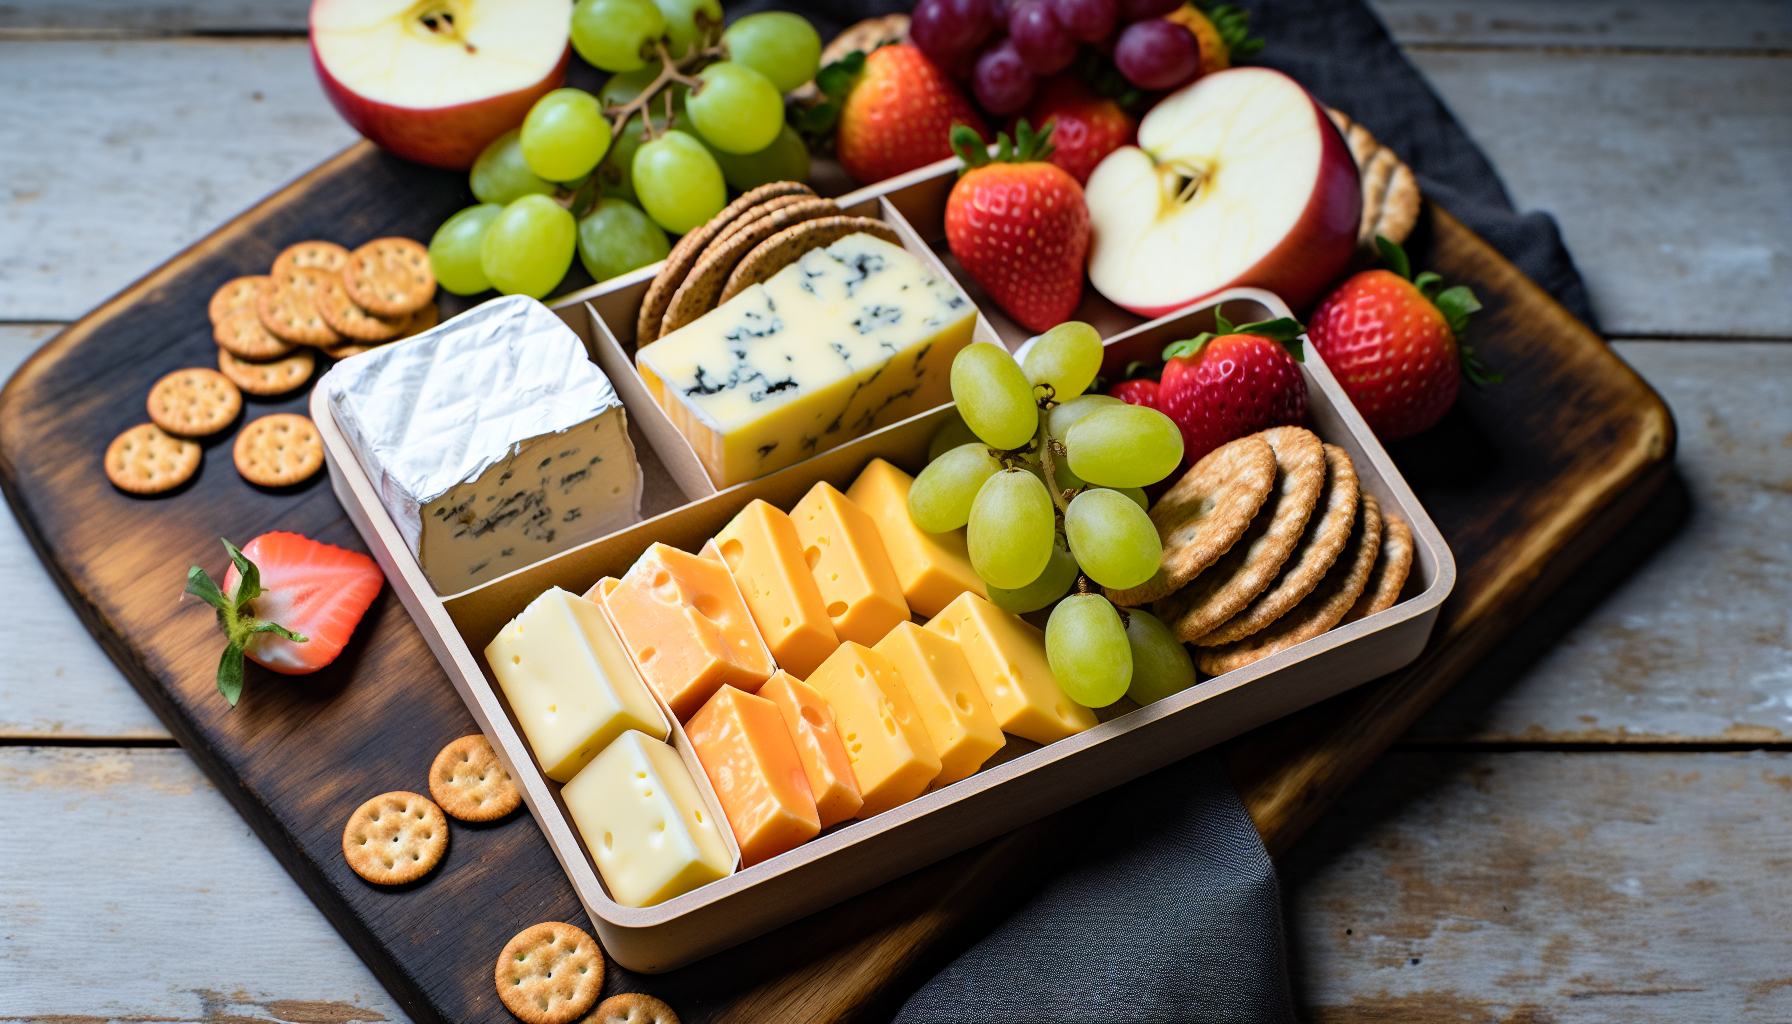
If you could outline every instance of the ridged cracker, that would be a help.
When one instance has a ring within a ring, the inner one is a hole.
[[[1376,559],[1383,529],[1375,497],[1363,493],[1357,522],[1346,548],[1318,588],[1269,627],[1235,643],[1217,647],[1202,647],[1196,661],[1202,672],[1213,676],[1240,668],[1314,638],[1336,626],[1361,595]]]
[[[560,922],[544,922],[527,928],[510,939],[497,958],[494,975],[497,992],[506,1009],[527,1024],[571,1024],[594,1007],[604,982],[605,964],[601,949],[591,936],[575,926]]]
[[[345,859],[354,872],[368,881],[385,885],[405,884],[423,877],[439,864],[446,852],[449,836],[448,823],[440,808],[426,798],[412,792],[396,791],[377,796],[363,803],[350,817],[344,828],[342,846]]]
[[[340,343],[342,339],[329,325],[318,307],[318,296],[332,274],[316,268],[300,267],[272,276],[272,285],[258,300],[257,310],[264,325],[276,336],[290,342],[321,347]]]
[[[1358,168],[1362,194],[1362,210],[1358,233],[1358,248],[1366,258],[1379,258],[1375,239],[1379,235],[1399,244],[1408,238],[1416,222],[1422,203],[1422,197],[1413,172],[1394,152],[1383,145],[1363,126],[1336,109],[1326,107],[1326,113],[1342,134]]]
[[[261,361],[281,358],[291,353],[297,346],[272,334],[261,320],[256,308],[251,305],[226,312],[224,317],[214,322],[214,339],[220,347],[242,358]]]
[[[314,424],[305,416],[289,413],[280,413],[262,417],[247,424],[236,438],[233,449],[234,462],[240,474],[251,483],[269,487],[287,486],[301,482],[318,472],[324,465],[323,448]]]
[[[278,255],[272,265],[271,274],[281,274],[301,267],[318,269],[330,273],[339,273],[347,263],[350,254],[348,250],[337,243],[319,240],[308,240],[289,246]]]
[[[414,240],[401,237],[387,237],[369,241],[352,251],[339,273],[347,294],[354,303],[375,316],[389,318],[402,318],[421,308],[435,296],[436,284],[426,247]]]
[[[1314,515],[1309,518],[1304,534],[1273,584],[1245,608],[1198,640],[1201,646],[1214,646],[1239,640],[1268,626],[1316,588],[1343,549],[1349,537],[1359,504],[1359,484],[1353,462],[1343,448],[1325,443],[1326,481]]]
[[[1409,575],[1415,553],[1411,529],[1402,519],[1391,512],[1382,514],[1382,537],[1377,560],[1361,595],[1339,624],[1346,624],[1387,609],[1396,603]]]
[[[743,256],[730,274],[717,300],[718,305],[754,284],[763,283],[813,249],[822,248],[853,234],[867,233],[899,247],[902,243],[895,231],[882,221],[874,218],[850,216],[827,216],[792,225],[771,235]]]
[[[778,210],[795,204],[814,201],[817,197],[807,194],[795,193],[770,199],[746,211],[718,232],[699,254],[699,261],[704,256],[748,226]]]
[[[268,275],[252,275],[233,279],[220,286],[214,293],[208,304],[208,317],[215,326],[228,314],[238,309],[254,310],[258,297],[272,283]]]
[[[816,195],[809,186],[796,182],[771,182],[751,190],[738,197],[709,221],[687,232],[672,248],[644,296],[638,316],[636,347],[648,344],[660,337],[660,326],[672,297],[710,242],[730,224],[748,211],[770,200],[789,195]]]
[[[119,489],[133,494],[148,495],[168,491],[186,482],[197,472],[202,460],[202,449],[196,442],[169,435],[153,424],[140,424],[125,431],[112,441],[104,456],[104,469],[109,480]]]
[[[1157,528],[1163,551],[1159,569],[1148,582],[1128,590],[1104,590],[1113,603],[1126,607],[1141,606],[1170,595],[1190,582],[1240,540],[1277,481],[1275,451],[1260,437],[1236,439],[1211,451],[1192,467],[1149,508],[1149,516]]]
[[[242,406],[241,392],[230,380],[216,370],[197,367],[178,370],[164,376],[151,387],[147,403],[149,417],[153,423],[168,433],[186,437],[204,437],[221,431],[234,421]]]
[[[1195,641],[1243,609],[1274,580],[1301,537],[1317,503],[1326,478],[1326,462],[1321,441],[1309,431],[1299,427],[1276,427],[1252,435],[1269,443],[1276,456],[1276,486],[1242,537],[1222,556],[1185,587],[1154,604],[1153,611],[1182,641]]]
[[[310,348],[300,348],[284,358],[265,362],[242,360],[227,350],[219,348],[219,370],[245,393],[264,397],[285,394],[302,386],[309,381],[315,368],[315,355]]]
[[[840,209],[832,200],[808,197],[803,197],[768,214],[756,217],[743,227],[710,244],[675,292],[661,323],[660,336],[665,336],[716,308],[723,289],[737,265],[762,242],[788,227],[808,221],[838,215]],[[782,197],[778,202],[795,197]]]
[[[452,741],[438,753],[429,770],[429,787],[431,798],[448,814],[463,821],[482,822],[496,820],[514,811],[521,803],[520,792],[483,734],[472,734]]]
[[[319,311],[331,328],[344,337],[355,341],[373,343],[388,341],[398,337],[406,328],[414,312],[394,317],[380,317],[359,306],[348,294],[346,285],[340,276],[325,280],[314,301]]]
[[[682,1024],[674,1011],[662,1000],[647,994],[631,992],[612,996],[605,1000],[579,1024]]]

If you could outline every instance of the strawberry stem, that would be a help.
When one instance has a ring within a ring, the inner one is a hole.
[[[1212,339],[1232,335],[1250,335],[1281,344],[1297,362],[1304,362],[1304,351],[1301,340],[1307,328],[1289,317],[1240,325],[1235,325],[1223,316],[1222,307],[1215,309],[1214,316],[1216,331],[1202,333],[1195,338],[1174,342],[1163,350],[1162,357],[1166,362],[1173,358],[1188,358],[1198,354]]]
[[[214,608],[221,628],[229,642],[220,661],[217,676],[217,688],[233,708],[238,703],[244,682],[244,650],[256,633],[273,633],[295,642],[309,642],[307,638],[276,623],[252,617],[251,602],[262,593],[258,566],[226,538],[220,538],[239,573],[239,583],[235,596],[228,595],[198,566],[190,566],[185,591],[198,597]]]
[[[1024,163],[1045,161],[1055,150],[1050,140],[1056,122],[1048,121],[1036,133],[1024,117],[1016,124],[1016,135],[1013,140],[1004,132],[997,133],[996,150],[992,157],[983,138],[967,125],[954,124],[949,135],[950,146],[966,165],[958,171],[961,176],[972,170],[994,163]]]

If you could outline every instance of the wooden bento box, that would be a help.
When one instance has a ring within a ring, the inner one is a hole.
[[[1310,393],[1311,425],[1322,438],[1349,451],[1365,490],[1411,523],[1417,555],[1402,600],[1391,608],[1142,708],[1121,700],[1093,729],[1044,746],[1013,738],[975,775],[864,820],[849,821],[794,849],[657,905],[635,909],[612,901],[560,795],[561,785],[544,776],[481,652],[505,624],[550,586],[582,594],[604,576],[620,576],[656,540],[694,553],[753,498],[788,510],[819,480],[845,490],[870,460],[881,457],[913,474],[922,468],[931,436],[954,412],[949,404],[914,416],[764,477],[717,491],[688,444],[650,397],[631,360],[636,312],[655,268],[646,268],[555,302],[555,310],[580,335],[623,399],[646,478],[645,521],[456,595],[437,596],[316,390],[310,408],[324,442],[333,489],[453,683],[512,774],[612,957],[633,971],[664,972],[729,947],[1395,669],[1416,659],[1456,578],[1455,562],[1436,527],[1310,345],[1302,369]],[[1090,292],[1076,316],[1095,324],[1107,340],[1103,374],[1113,380],[1131,360],[1155,360],[1165,344],[1212,328],[1217,306],[1238,323],[1291,315],[1280,299],[1259,289],[1234,289],[1196,307],[1146,323]],[[947,161],[840,198],[849,213],[881,217],[937,271],[957,270],[943,243],[943,210],[957,161]],[[964,274],[953,275],[981,309],[975,339],[1017,346],[1028,334],[1005,317]],[[674,736],[716,821],[727,821],[674,720]]]

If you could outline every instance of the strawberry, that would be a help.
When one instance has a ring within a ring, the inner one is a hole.
[[[897,44],[880,47],[854,61],[856,53],[817,75],[817,86],[830,95],[843,74],[851,76],[840,104],[835,139],[836,154],[843,168],[861,183],[870,184],[951,156],[950,134],[955,125],[966,125],[980,137],[987,138],[987,129],[957,84],[914,45]],[[852,71],[862,61],[862,70]]]
[[[1159,382],[1144,378],[1123,381],[1109,388],[1106,393],[1127,403],[1155,409],[1159,387]]]
[[[242,690],[244,656],[282,675],[310,673],[329,665],[339,654],[384,583],[381,571],[369,556],[318,542],[291,532],[271,532],[257,537],[239,550],[227,540],[222,541],[232,561],[221,590],[199,566],[190,567],[186,591],[212,604],[229,643],[218,666],[217,687],[234,707]]]
[[[1205,0],[1198,4],[1194,2],[1187,3],[1163,16],[1167,20],[1183,26],[1195,37],[1200,54],[1199,69],[1194,78],[1231,67],[1235,61],[1249,58],[1260,52],[1265,43],[1265,39],[1249,37],[1250,12],[1234,5],[1215,5]]]
[[[1036,135],[1024,118],[1017,126],[1017,141],[1012,146],[1005,132],[998,135],[998,153],[992,160],[980,138],[968,128],[954,127],[951,142],[966,164],[946,201],[945,231],[952,254],[1005,311],[1027,328],[1040,333],[1070,318],[1081,299],[1085,260],[1090,240],[1090,219],[1081,186],[1063,168],[1044,161],[1051,154],[1050,125]]]
[[[1382,441],[1396,441],[1426,430],[1443,418],[1457,397],[1460,377],[1466,375],[1474,383],[1494,383],[1503,378],[1481,365],[1471,349],[1458,345],[1471,313],[1482,307],[1466,285],[1443,290],[1441,276],[1427,271],[1412,279],[1408,257],[1399,246],[1383,237],[1376,240],[1390,269],[1372,269],[1355,274],[1324,298],[1311,317],[1310,339],[1370,427]]]
[[[1053,125],[1051,162],[1064,169],[1081,184],[1085,184],[1096,165],[1116,148],[1136,142],[1138,119],[1125,112],[1115,100],[1096,95],[1073,74],[1066,72],[1044,79],[1024,115],[1043,130],[1047,124]]]
[[[1273,426],[1298,424],[1305,420],[1309,402],[1305,383],[1295,363],[1303,360],[1300,344],[1301,325],[1288,318],[1235,326],[1216,310],[1216,331],[1169,345],[1162,354],[1166,361],[1157,392],[1157,408],[1178,424],[1185,440],[1185,461],[1192,464],[1222,444]]]

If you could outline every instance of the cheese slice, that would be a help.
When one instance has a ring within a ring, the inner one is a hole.
[[[864,803],[856,817],[867,818],[918,797],[940,773],[941,761],[894,665],[882,654],[848,640],[818,668],[809,681],[831,707]]]
[[[494,638],[484,651],[486,658],[546,776],[564,784],[621,733],[633,729],[665,741],[670,731],[663,715],[642,681],[600,606],[555,586],[537,597]]]
[[[762,500],[753,500],[714,539],[778,665],[799,679],[806,678],[839,644],[814,577],[804,559],[801,543],[789,515]]]
[[[863,802],[846,749],[840,737],[831,707],[817,690],[785,672],[778,672],[757,693],[777,705],[803,765],[816,806],[821,828],[825,829],[856,816]]]
[[[874,645],[896,625],[911,618],[898,578],[872,518],[834,487],[824,481],[816,484],[790,513],[806,560],[825,604],[824,608],[840,641],[852,641],[868,647]]]
[[[683,760],[672,747],[634,730],[623,733],[562,788],[561,795],[613,899],[622,906],[641,907],[658,904],[733,873],[733,857]]]
[[[739,845],[744,868],[794,848],[817,835],[821,827],[806,772],[776,703],[731,687],[722,687],[686,724],[686,734],[710,781]]]
[[[872,517],[910,609],[923,616],[934,616],[960,594],[968,592],[987,598],[986,585],[970,565],[965,528],[933,535],[914,525],[907,508],[908,493],[914,478],[880,457],[871,461],[846,492],[847,497]]]
[[[1002,731],[1043,745],[1092,728],[1098,722],[1092,711],[1070,699],[1057,684],[1048,664],[1043,633],[1031,624],[977,596],[968,593],[960,596],[927,623],[926,628],[958,642]]]
[[[899,625],[873,648],[887,657],[895,667],[941,761],[942,768],[932,787],[937,789],[971,776],[1006,743],[961,647],[955,641],[908,621]]]
[[[612,589],[602,580],[586,596],[603,600],[635,666],[681,721],[688,719],[722,685],[755,692],[775,669],[726,565],[655,542]]]
[[[809,252],[762,284],[751,286],[696,321],[638,350],[635,361],[651,393],[689,442],[718,488],[757,478],[950,399],[949,370],[956,353],[970,342],[977,311],[956,285],[904,249],[862,232]]]

